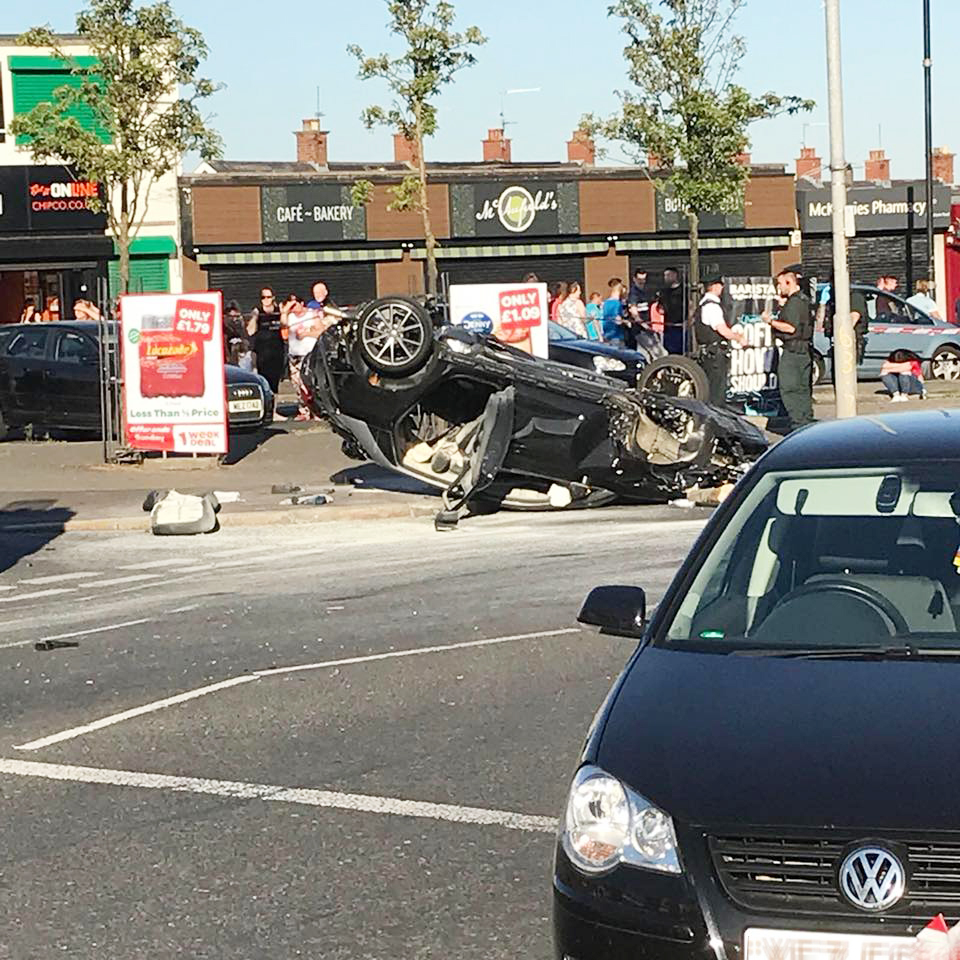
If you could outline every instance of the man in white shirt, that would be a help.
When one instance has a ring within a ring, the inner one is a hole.
[[[704,284],[705,292],[696,311],[694,326],[696,340],[699,346],[698,359],[706,374],[710,385],[710,403],[722,407],[726,401],[729,372],[729,350],[732,342],[746,347],[747,339],[743,332],[736,332],[728,326],[721,301],[724,285],[722,277],[712,277]]]
[[[326,318],[322,312],[308,309],[299,298],[292,295],[281,308],[282,322],[288,329],[288,357],[290,379],[298,395],[299,411],[295,419],[299,421],[317,419],[310,408],[308,402],[309,398],[303,383],[301,370],[304,359],[311,353],[317,342],[318,337],[336,320]]]

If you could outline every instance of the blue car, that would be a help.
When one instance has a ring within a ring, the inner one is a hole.
[[[858,380],[878,380],[883,363],[889,354],[896,349],[907,349],[918,355],[924,364],[925,376],[931,379],[960,381],[960,327],[934,319],[898,295],[880,290],[874,286],[853,285],[852,289],[862,294],[866,300],[869,323],[864,360],[858,367]],[[819,328],[814,336],[814,383],[826,382],[832,378],[832,361],[831,342]],[[878,297],[884,297],[898,308],[899,313],[877,312]]]

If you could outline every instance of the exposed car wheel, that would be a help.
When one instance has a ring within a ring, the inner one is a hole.
[[[402,377],[418,371],[427,361],[433,349],[433,324],[427,312],[413,300],[402,297],[390,297],[373,301],[361,311],[358,321],[358,347],[364,363],[379,374],[389,377]]]
[[[937,348],[930,362],[930,374],[933,379],[952,381],[960,380],[960,349],[951,345],[944,345]]]
[[[638,378],[638,388],[666,396],[692,398],[705,402],[709,400],[709,382],[705,372],[695,361],[683,356],[671,355],[654,360],[643,368]]]
[[[814,351],[813,356],[813,363],[812,382],[813,386],[817,386],[826,382],[826,366],[824,357],[818,352]]]

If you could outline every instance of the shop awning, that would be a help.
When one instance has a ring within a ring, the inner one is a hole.
[[[227,253],[206,253],[200,252],[197,256],[197,262],[201,267],[273,264],[293,264],[336,263],[401,260],[405,251],[398,247],[379,249],[338,249],[283,251],[273,250],[235,252]]]
[[[741,249],[780,247],[791,247],[791,233],[773,235],[743,235],[718,237],[700,236],[700,250]],[[689,241],[687,237],[676,237],[666,238],[653,235],[648,239],[616,240],[616,248],[618,252],[640,251],[644,252],[655,251],[689,251]]]
[[[51,235],[36,234],[27,236],[0,236],[0,269],[57,269],[81,267],[94,267],[99,263],[110,260],[114,255],[113,240],[103,235]]]
[[[503,244],[476,246],[449,246],[441,244],[437,249],[437,259],[502,258],[533,257],[543,257],[598,253],[605,253],[610,245],[605,241],[583,241],[581,242],[553,243]],[[411,251],[412,259],[426,259],[426,252],[422,247]]]

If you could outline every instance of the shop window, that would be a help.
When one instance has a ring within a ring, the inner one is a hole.
[[[12,80],[14,117],[27,114],[40,104],[55,102],[55,91],[65,86],[80,87],[81,79],[71,74],[69,66],[65,61],[51,57],[15,56],[9,58]],[[67,116],[76,118],[85,130],[95,132],[104,143],[111,141],[109,135],[103,127],[97,124],[94,113],[89,106],[78,104],[67,110]],[[76,61],[82,66],[92,66],[96,61],[92,57],[76,57]],[[17,136],[17,143],[21,145],[29,142],[29,137]]]

